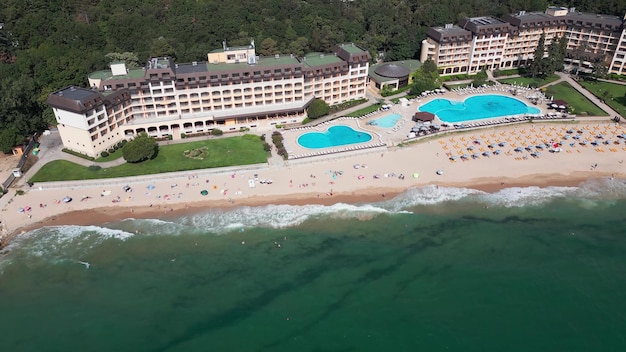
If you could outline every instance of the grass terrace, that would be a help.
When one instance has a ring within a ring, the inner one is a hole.
[[[382,104],[375,104],[362,109],[361,109],[345,115],[345,116],[350,117],[360,117],[370,113],[378,110],[381,108]]]
[[[539,77],[518,77],[502,79],[498,79],[497,81],[503,84],[514,84],[524,86],[529,86],[532,88],[538,88],[555,81],[559,79],[559,75],[553,74],[543,78]]]
[[[95,162],[107,162],[115,160],[122,157],[123,156],[121,147],[119,149],[105,157],[100,157],[96,159],[95,158]]]
[[[582,80],[579,83],[586,89],[602,100],[613,109],[622,116],[626,116],[626,85],[619,84],[601,81]]]
[[[263,163],[267,162],[268,154],[263,148],[263,142],[257,135],[244,135],[246,136],[233,137],[199,141],[195,142],[160,146],[157,156],[153,159],[135,164],[127,163],[119,166],[108,168],[101,168],[96,165],[90,167],[86,167],[63,160],[52,161],[41,168],[30,181],[34,183],[39,182],[111,178],[144,175],[180,171]]]
[[[578,115],[597,116],[607,116],[609,115],[580,93],[567,82],[563,82],[547,87],[546,94],[547,98],[552,96],[556,99],[566,100],[570,107],[574,108],[573,113]]]

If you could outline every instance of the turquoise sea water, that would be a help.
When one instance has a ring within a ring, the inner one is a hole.
[[[429,112],[438,116],[442,121],[451,123],[468,121],[480,119],[519,115],[522,114],[539,114],[541,111],[537,108],[527,105],[523,102],[517,99],[505,96],[497,95],[478,95],[467,98],[462,102],[439,98],[421,106],[418,110]]]
[[[369,133],[355,130],[348,126],[340,125],[329,127],[326,132],[312,132],[306,133],[299,137],[297,141],[299,145],[306,148],[313,149],[318,149],[353,144],[371,141],[372,137]]]
[[[369,122],[368,123],[368,124],[383,128],[393,128],[402,117],[401,115],[397,114],[390,114],[384,116],[380,118],[375,119]]]
[[[3,351],[466,351],[626,351],[626,219],[626,185],[623,180],[603,180],[572,188],[510,188],[491,195],[467,189],[429,187],[409,190],[394,199],[374,204],[243,207],[164,219],[142,220],[129,219],[99,227],[69,226],[39,229],[15,240],[0,258],[0,323]]]

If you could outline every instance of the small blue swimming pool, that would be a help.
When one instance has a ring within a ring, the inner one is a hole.
[[[497,95],[481,95],[468,98],[462,102],[438,98],[420,107],[419,110],[429,112],[435,114],[441,121],[452,123],[474,120],[507,116],[527,114],[538,114],[542,112],[539,109],[528,105],[517,99],[505,96]]]
[[[401,115],[397,114],[393,113],[395,114],[390,114],[373,120],[367,123],[369,125],[375,126],[383,128],[393,128],[402,117]]]
[[[348,126],[340,125],[330,127],[325,133],[317,132],[309,132],[302,135],[297,139],[298,144],[305,148],[314,149],[318,149],[339,146],[360,143],[371,141],[372,136],[365,132],[357,131]]]

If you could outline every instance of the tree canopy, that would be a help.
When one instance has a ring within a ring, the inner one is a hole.
[[[122,149],[123,156],[126,161],[130,163],[135,163],[143,161],[152,158],[156,154],[157,150],[157,145],[154,138],[145,133],[141,133],[133,139],[124,145]]]
[[[105,1],[83,0],[50,1],[46,0],[4,0],[0,10],[0,22],[4,24],[0,30],[0,129],[14,126],[20,135],[27,135],[47,126],[52,115],[44,102],[49,93],[69,85],[87,86],[86,74],[107,68],[110,61],[124,61],[132,65],[142,64],[152,55],[167,55],[175,57],[178,62],[204,61],[208,52],[221,46],[223,39],[231,45],[244,45],[254,39],[261,54],[280,53],[301,55],[308,52],[322,52],[330,50],[335,43],[353,42],[367,49],[374,58],[383,58],[388,61],[416,58],[428,27],[458,22],[462,17],[488,15],[500,16],[521,10],[542,11],[548,6],[548,0],[488,0],[446,1],[390,0],[381,5],[379,0],[344,1],[340,0],[228,0],[109,0]],[[626,6],[624,0],[569,0],[568,5],[584,11],[623,16]]]
[[[310,119],[316,119],[323,116],[328,115],[330,111],[330,106],[323,100],[315,98],[313,101],[309,106],[307,110],[307,114]]]

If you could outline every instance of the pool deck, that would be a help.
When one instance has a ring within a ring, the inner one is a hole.
[[[472,96],[483,95],[501,95],[517,99],[540,110],[540,115],[531,117],[536,121],[547,119],[563,118],[572,119],[573,117],[560,114],[549,113],[547,106],[550,102],[539,90],[501,84],[493,86],[476,88],[469,88],[441,93],[435,93],[409,100],[408,104],[397,103],[386,110],[380,110],[359,118],[347,117],[341,117],[314,125],[310,125],[288,129],[282,132],[285,145],[290,161],[325,156],[340,156],[346,153],[364,153],[383,152],[390,148],[400,144],[417,140],[424,137],[424,135],[409,137],[410,130],[417,124],[411,120],[419,107],[435,99],[444,99],[462,101]],[[297,143],[297,139],[303,134],[311,132],[325,132],[330,126],[343,125],[348,126],[358,131],[362,131],[372,134],[373,139],[367,142],[326,148],[314,149],[304,148]],[[451,124],[434,133],[447,133],[461,130],[487,128],[501,125],[527,122],[530,116],[516,115],[473,120]],[[393,128],[385,128],[367,123],[393,113],[403,116]],[[433,123],[440,124],[446,124],[436,117]],[[533,104],[531,99],[538,100],[537,104]]]

